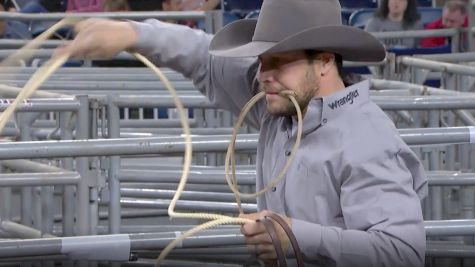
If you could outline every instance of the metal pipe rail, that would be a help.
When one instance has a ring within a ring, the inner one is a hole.
[[[130,198],[141,198],[160,199],[164,199],[171,200],[175,194],[176,190],[150,189],[128,188],[121,187],[120,191],[121,197]],[[180,198],[182,200],[202,201],[219,202],[233,202],[236,200],[234,194],[230,193],[208,192],[187,191],[183,191]],[[251,199],[243,199],[243,202],[255,204],[255,200]]]
[[[475,246],[467,245],[456,245],[450,244],[446,245],[436,244],[428,244],[426,251],[426,256],[431,257],[455,258],[475,258]]]
[[[78,185],[81,177],[77,172],[52,172],[48,173],[0,173],[0,187],[19,187],[42,186],[65,185]]]
[[[41,163],[27,160],[23,160],[19,159],[20,160],[6,160],[0,161],[0,164],[10,169],[15,170],[19,172],[68,172],[68,170],[54,166],[48,165]]]
[[[386,110],[437,110],[444,109],[448,110],[469,109],[475,109],[475,97],[469,96],[443,95],[445,96],[371,96],[371,98],[381,109]]]
[[[182,210],[195,211],[197,210],[202,211],[213,212],[234,213],[238,213],[238,207],[236,203],[224,202],[200,201],[178,200],[176,204],[176,210]],[[169,206],[171,201],[169,200],[158,199],[154,200],[147,199],[125,198],[121,198],[120,201],[121,207],[135,208],[158,209],[167,209]],[[257,205],[249,203],[242,203],[242,207],[245,213],[252,213],[257,212]]]
[[[438,61],[453,63],[470,62],[475,61],[475,52],[465,52],[461,53],[454,53],[434,54],[428,54],[414,55],[414,57],[419,58]]]
[[[413,30],[401,31],[375,32],[371,32],[372,35],[379,39],[405,38],[422,37],[420,38],[429,37],[452,37],[456,35],[460,32],[458,29],[435,29],[433,30]]]
[[[16,111],[33,111],[31,112],[38,111],[76,111],[80,108],[80,103],[74,96],[69,98],[53,99],[27,99],[22,102],[16,109]],[[10,99],[0,99],[0,111],[6,110],[14,101]]]
[[[0,47],[3,49],[7,48],[12,49],[18,49],[24,46],[30,42],[31,42],[31,40],[27,40],[7,39],[0,39]],[[44,48],[55,48],[62,45],[69,43],[68,41],[60,40],[47,40],[40,43],[39,47]],[[15,13],[11,13],[17,15],[18,14],[16,11]]]
[[[134,234],[124,234],[93,236],[35,239],[16,241],[0,241],[0,258],[9,258],[10,261],[16,258],[36,256],[44,257],[48,256],[67,255],[69,260],[93,260],[116,261],[129,261],[132,252],[143,250],[155,250],[162,249],[178,235],[183,233],[171,232],[164,232],[160,233]],[[244,239],[238,228],[225,231],[221,230],[208,230],[197,235],[184,240],[178,249],[182,248],[186,249],[191,248],[229,246],[243,247],[244,243]],[[475,250],[473,246],[459,245],[449,244],[451,245],[435,244],[428,242],[427,256],[475,257]],[[216,249],[221,250],[225,247]],[[201,250],[205,252],[208,250]]]
[[[68,255],[71,260],[95,260],[118,261],[128,261],[130,257],[130,252],[134,250],[157,249],[162,249],[178,236],[184,233],[170,232],[161,232],[163,233],[122,234],[112,235],[71,237],[55,238],[35,239],[16,241],[0,241],[0,258],[7,257],[43,256],[54,255]],[[184,240],[181,247],[185,248],[202,247],[211,245],[216,246],[243,245],[244,239],[238,228],[225,233],[221,230],[210,230],[204,231],[197,235]]]
[[[137,170],[126,170],[122,169],[118,174],[118,179],[122,182],[149,182],[172,183],[178,183],[182,174],[182,170],[143,170],[145,169]],[[208,171],[204,172],[198,171],[198,172],[191,170],[188,179],[188,183],[199,184],[222,184],[224,181],[224,170],[216,171]],[[255,185],[255,173],[245,172],[240,172],[239,169],[236,173],[239,185]]]
[[[70,67],[66,68],[59,68],[51,77],[66,75],[66,76],[71,75],[76,78],[79,75],[99,75],[103,76],[116,75],[149,75],[156,78],[152,72],[148,68],[142,67],[119,67],[115,68],[93,67],[89,67],[85,68],[81,67]],[[31,67],[27,66],[25,67],[5,66],[0,68],[1,75],[11,75],[13,74],[30,75],[38,71],[40,67]],[[168,68],[164,67],[165,68],[161,68],[162,72],[166,76],[174,75],[184,77],[183,75],[179,73]]]
[[[403,65],[411,67],[416,67],[430,70],[435,71],[466,75],[475,76],[475,67],[470,66],[462,65],[431,60],[421,58],[417,58],[413,57],[404,56],[398,58],[398,62]]]
[[[425,221],[424,224],[427,236],[456,236],[475,235],[475,219],[463,219],[461,220],[441,220]]]
[[[387,96],[371,95],[370,98],[379,106],[384,110],[405,110],[403,109],[412,110],[443,109],[475,109],[475,95],[465,95],[433,96]],[[113,103],[119,107],[159,107],[175,107],[171,97],[167,95],[155,96],[139,96],[121,96],[114,98]],[[211,104],[205,96],[199,95],[190,95],[184,94],[179,96],[185,106],[191,108],[215,108],[215,106]]]
[[[0,97],[10,97],[14,98],[15,97],[21,92],[22,88],[0,84]],[[54,93],[42,91],[36,91],[29,97],[32,98],[71,98],[71,95],[69,95]],[[29,76],[28,79],[30,78]]]
[[[187,19],[188,20],[201,20],[206,18],[208,12],[200,11],[153,11],[149,12],[135,11],[133,12],[100,12],[68,13],[62,12],[64,13],[24,13],[0,12],[0,19],[5,20],[35,21],[59,20],[65,18],[74,18],[78,19],[91,18],[104,18],[115,19],[138,20],[150,18],[165,20]]]
[[[73,89],[74,91],[79,92],[86,90],[94,90],[111,91],[115,92],[119,91],[140,90],[161,90],[165,91],[166,89],[163,83],[156,78],[155,80],[147,81],[122,82],[112,81],[76,81],[73,83],[70,81],[51,81],[49,80],[42,84],[39,89],[42,90],[67,92]],[[196,89],[191,81],[175,81],[171,84],[179,91],[183,90],[196,91]],[[23,87],[27,81],[23,80],[12,80],[2,80],[3,83],[19,87]]]
[[[390,80],[370,79],[371,87],[376,90],[389,89],[395,89],[402,90],[407,89],[415,92],[420,95],[445,95],[468,96],[474,96],[475,94],[470,92],[463,92],[457,91],[438,88],[428,86],[424,85],[420,85],[406,82]]]
[[[165,154],[184,153],[184,140],[180,137],[153,137],[151,138],[103,139],[99,140],[80,140],[44,141],[22,142],[0,143],[0,159],[48,158],[57,157],[74,157],[126,155]],[[404,129],[398,130],[402,138],[408,145],[437,145],[460,144],[474,142],[473,138],[474,134],[475,128],[471,127],[451,127],[449,128],[436,128]],[[230,135],[218,135],[214,136],[197,136],[192,138],[193,148],[193,152],[226,152],[230,137]],[[236,141],[236,151],[254,151],[257,146],[258,134],[241,134]]]

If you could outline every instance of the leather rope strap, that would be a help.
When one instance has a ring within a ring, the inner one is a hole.
[[[281,242],[275,228],[273,223],[271,222],[273,221],[267,218],[269,217],[265,217],[265,218],[261,220],[256,220],[262,222],[266,229],[266,230],[270,237],[277,256],[277,259],[280,267],[285,267],[287,266],[286,261],[286,256],[282,248]]]
[[[297,261],[297,265],[303,267],[304,265],[303,255],[302,254],[296,238],[292,231],[288,225],[278,214],[274,213],[273,213],[268,216],[266,216],[266,218],[270,218],[278,224],[279,224],[286,234],[292,246],[294,253],[294,255]]]

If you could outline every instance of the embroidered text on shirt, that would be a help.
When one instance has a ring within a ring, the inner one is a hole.
[[[356,90],[349,92],[347,95],[327,105],[333,110],[336,108],[338,108],[346,104],[346,103],[353,104],[355,98],[359,96],[359,94],[358,90]]]

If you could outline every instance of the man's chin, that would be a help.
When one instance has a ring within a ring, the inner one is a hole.
[[[276,116],[291,116],[296,115],[296,111],[294,110],[288,110],[276,109],[272,109],[268,108],[268,111],[271,115]]]

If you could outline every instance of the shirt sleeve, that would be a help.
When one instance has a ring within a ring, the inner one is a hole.
[[[191,79],[198,90],[207,96],[216,107],[226,109],[237,115],[252,96],[258,92],[258,84],[256,78],[256,74],[258,70],[258,63],[256,58],[232,58],[214,57],[209,54],[208,49],[212,36],[200,30],[194,29],[181,25],[167,23],[152,19],[141,22],[132,22],[139,36],[138,41],[131,50],[141,53],[160,67],[167,67],[181,73],[187,78]],[[265,104],[261,100],[249,113],[246,119],[247,124],[259,129],[261,115],[265,112]]]
[[[413,179],[402,155],[397,154],[372,159],[348,168],[349,175],[343,182],[341,189],[341,205],[346,229],[324,226],[292,218],[292,227],[306,260],[325,266],[423,266],[426,245],[420,199],[413,187]]]

